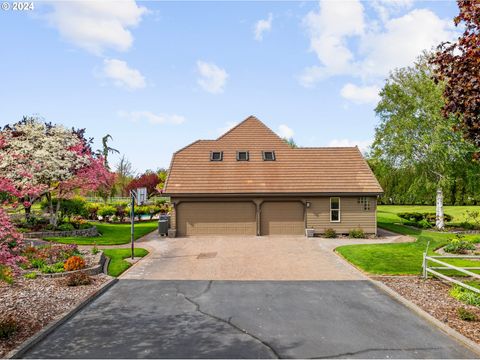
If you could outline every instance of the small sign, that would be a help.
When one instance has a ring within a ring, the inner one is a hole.
[[[137,188],[136,193],[137,206],[138,205],[142,205],[146,203],[147,201],[147,188],[143,187],[144,188]]]

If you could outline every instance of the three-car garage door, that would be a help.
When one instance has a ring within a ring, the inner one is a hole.
[[[256,235],[256,208],[254,202],[182,202],[176,207],[177,221],[177,232],[179,236],[200,235]]]
[[[273,201],[269,202],[264,202],[261,206],[261,235],[300,235],[304,234],[305,225],[304,218],[304,208],[302,202],[276,202]]]

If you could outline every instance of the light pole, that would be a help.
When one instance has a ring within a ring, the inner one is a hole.
[[[130,191],[131,199],[131,209],[130,213],[131,221],[131,259],[134,260],[134,220],[135,212],[134,208],[135,206],[136,192],[133,190]]]

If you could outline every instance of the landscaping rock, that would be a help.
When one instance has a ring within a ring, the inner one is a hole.
[[[467,321],[459,319],[457,312],[457,308],[463,308],[476,315],[477,319],[480,319],[480,307],[465,304],[449,295],[451,285],[436,279],[425,279],[415,276],[399,276],[395,277],[375,277],[373,278],[387,285],[408,300],[412,302],[437,319],[441,321],[473,341],[480,343],[480,321]]]
[[[101,274],[93,277],[93,281],[91,285],[84,286],[70,287],[65,286],[64,279],[44,278],[38,278],[34,280],[29,280],[20,278],[12,285],[0,283],[0,319],[12,316],[18,321],[18,330],[13,336],[6,340],[0,340],[0,359],[4,356],[11,350],[19,345],[46,325],[60,317],[79,303],[90,296],[102,286],[111,277]]]

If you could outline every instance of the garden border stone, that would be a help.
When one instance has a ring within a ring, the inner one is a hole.
[[[116,278],[111,278],[89,297],[83,300],[59,319],[52,322],[11,351],[6,354],[5,358],[14,359],[20,358],[34,346],[44,339],[56,329],[75,315],[94,300],[104,293],[119,280]]]
[[[23,237],[26,239],[44,238],[49,237],[95,237],[99,235],[98,229],[95,225],[90,228],[86,229],[79,229],[68,231],[53,231],[33,232],[23,233]]]
[[[408,300],[399,294],[394,290],[379,281],[369,278],[372,283],[391,297],[401,303],[408,308],[413,311],[418,315],[426,320],[438,328],[449,336],[454,339],[461,344],[465,346],[480,356],[480,345],[471,340],[466,337],[434,317],[428,313],[412,302]]]

